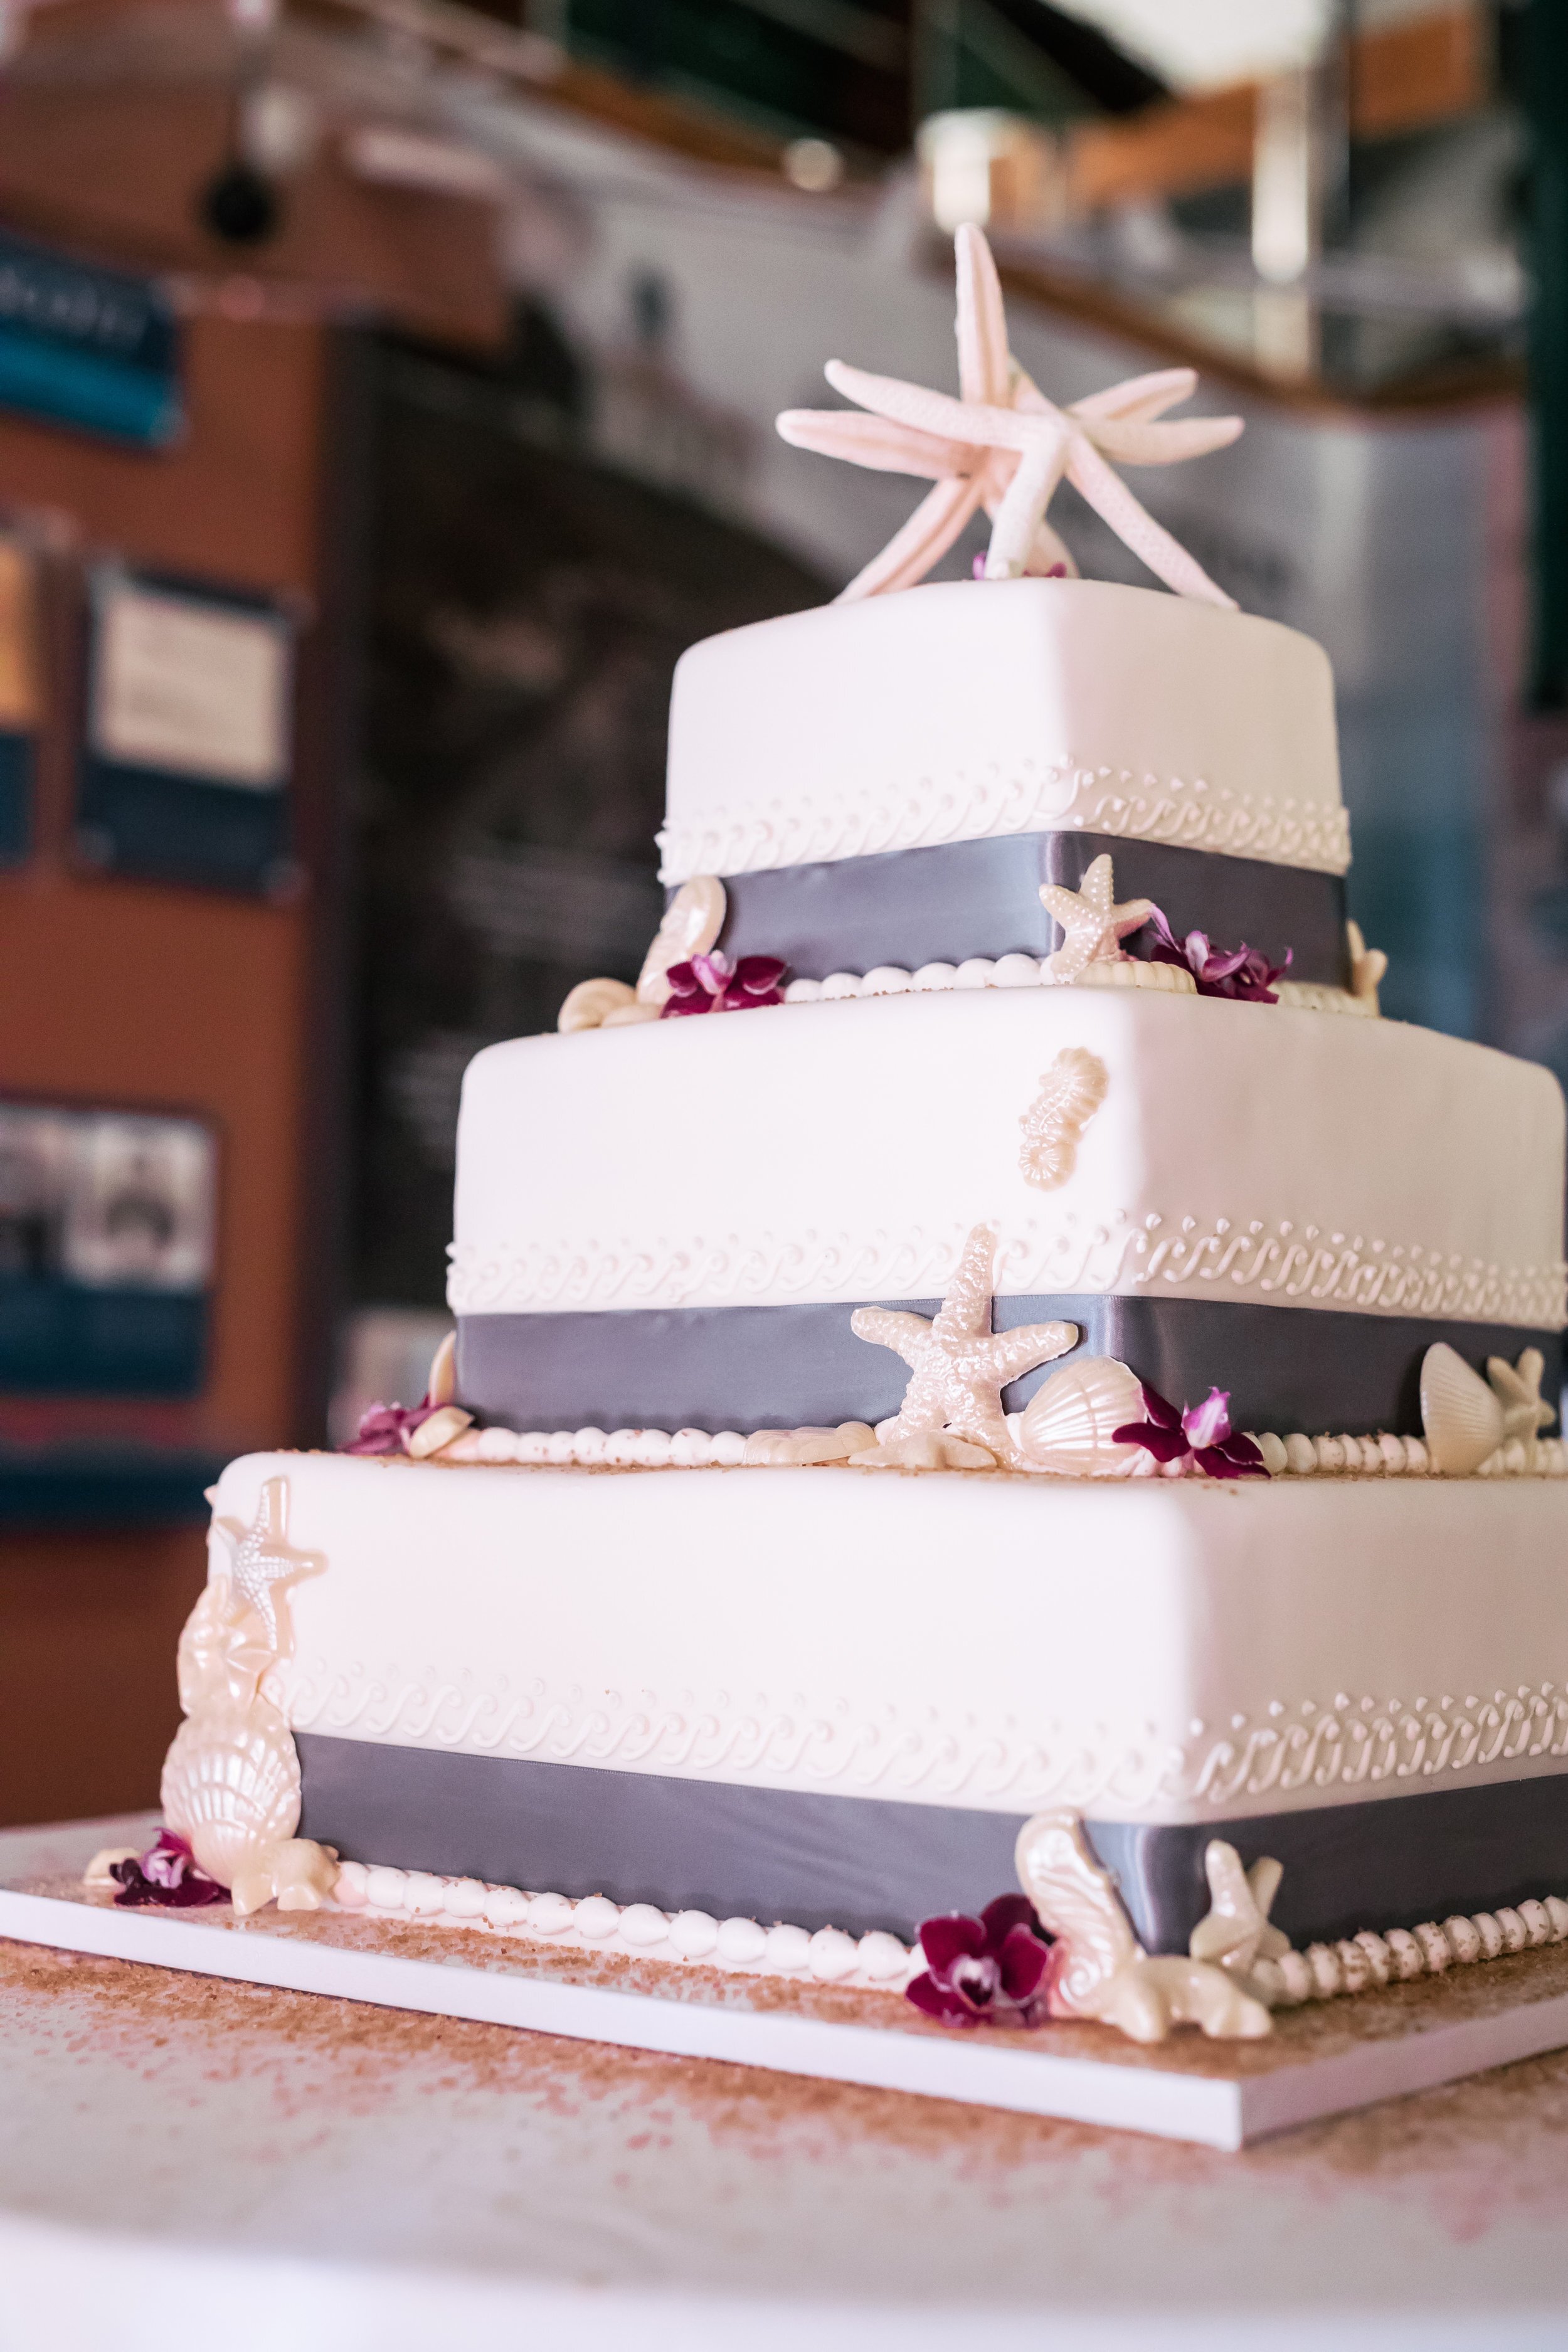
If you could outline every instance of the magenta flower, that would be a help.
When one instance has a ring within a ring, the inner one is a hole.
[[[1039,1992],[1050,1947],[1026,1896],[1019,1894],[1001,1895],[987,1906],[979,1918],[953,1913],[922,1922],[918,1937],[927,1969],[906,1987],[906,1997],[920,2011],[944,2024],[965,2028],[987,2021],[1008,2026],[1030,2026],[1041,2021],[1043,2011]]]
[[[783,1003],[781,983],[787,967],[780,959],[763,956],[746,956],[734,962],[716,950],[669,967],[666,975],[670,991],[660,1017],[677,1017]]]
[[[228,1891],[199,1869],[189,1843],[182,1835],[162,1828],[155,1843],[136,1858],[110,1865],[110,1874],[119,1884],[121,1891],[113,1897],[117,1906],[129,1907],[155,1905],[170,1907],[193,1907],[228,1900]]]
[[[1176,940],[1163,912],[1156,907],[1140,936],[1150,940],[1148,960],[1175,966],[1191,971],[1198,994],[1259,1003],[1278,1003],[1272,986],[1290,966],[1293,951],[1289,950],[1281,965],[1271,965],[1262,951],[1245,945],[1234,950],[1216,950],[1204,932],[1190,930],[1184,942]]]
[[[1268,1475],[1258,1448],[1249,1436],[1231,1432],[1228,1393],[1213,1389],[1202,1406],[1179,1410],[1145,1382],[1141,1384],[1148,1421],[1122,1425],[1112,1433],[1113,1442],[1140,1446],[1163,1464],[1190,1455],[1202,1474],[1217,1479]]]
[[[374,1403],[362,1416],[357,1434],[342,1451],[348,1454],[378,1456],[400,1454],[405,1451],[405,1436],[415,1432],[437,1408],[427,1395],[418,1407],[410,1408],[398,1404]]]

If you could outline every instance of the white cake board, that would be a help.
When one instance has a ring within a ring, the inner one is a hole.
[[[101,1843],[151,1841],[156,1817],[72,1825],[48,1833],[48,1874],[37,1874],[39,1832],[0,1834],[0,1935],[19,1941],[342,1999],[1115,2127],[1231,2150],[1293,2126],[1426,2089],[1568,2045],[1568,1947],[1458,1970],[1441,1983],[1418,1983],[1281,2015],[1263,2043],[1209,2043],[1187,2031],[1147,2050],[1099,2025],[1053,2025],[1030,2033],[961,2032],[927,2024],[896,1995],[849,1992],[651,1961],[612,1964],[520,1938],[321,1913],[283,1915],[270,1908],[240,1922],[226,1906],[199,1910],[123,1909],[72,1877]],[[635,1979],[635,1990],[584,1977]]]

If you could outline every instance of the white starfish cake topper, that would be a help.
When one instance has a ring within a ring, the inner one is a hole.
[[[873,468],[933,479],[936,484],[896,537],[840,593],[843,602],[915,585],[956,541],[975,511],[984,506],[994,525],[984,576],[991,580],[1077,570],[1065,546],[1045,519],[1049,500],[1064,475],[1157,577],[1183,595],[1229,608],[1234,603],[1138,501],[1107,460],[1124,465],[1171,464],[1219,449],[1244,429],[1240,417],[1156,422],[1196,389],[1195,373],[1176,368],[1139,376],[1061,409],[1046,398],[1010,353],[1001,288],[989,247],[977,226],[964,225],[955,238],[960,396],[956,398],[830,361],[824,371],[833,387],[868,414],[790,410],[776,419],[780,436],[794,445]]]

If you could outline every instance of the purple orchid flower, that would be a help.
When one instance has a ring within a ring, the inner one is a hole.
[[[666,974],[670,992],[660,1017],[678,1017],[784,1003],[781,982],[787,968],[782,960],[765,956],[746,956],[734,962],[716,950],[669,967]]]
[[[1244,944],[1234,951],[1215,949],[1205,933],[1194,929],[1181,941],[1176,940],[1163,912],[1156,907],[1140,936],[1148,942],[1148,960],[1184,968],[1193,975],[1198,994],[1258,1003],[1278,1003],[1273,985],[1289,970],[1294,950],[1287,950],[1283,963],[1272,966],[1263,952]]]
[[[402,1454],[406,1449],[405,1439],[438,1409],[427,1395],[418,1406],[411,1408],[397,1404],[374,1403],[363,1414],[355,1438],[341,1450],[350,1455],[380,1456]]]
[[[989,1904],[978,1918],[954,1913],[921,1922],[918,1937],[927,1969],[906,1987],[906,1998],[923,2013],[943,2024],[966,2028],[986,2021],[1010,2026],[1032,2026],[1044,2015],[1040,1990],[1049,1956],[1049,1943],[1026,1896],[1019,1894],[1001,1895]]]
[[[1229,1393],[1213,1388],[1205,1402],[1196,1408],[1177,1408],[1145,1382],[1141,1384],[1148,1421],[1122,1425],[1112,1433],[1113,1442],[1140,1446],[1163,1464],[1191,1456],[1202,1475],[1221,1479],[1268,1475],[1258,1448],[1250,1437],[1232,1432],[1229,1415]]]
[[[167,1907],[193,1907],[228,1900],[228,1891],[200,1869],[188,1841],[165,1828],[161,1829],[156,1842],[138,1857],[110,1865],[110,1874],[119,1884],[115,1905],[131,1908],[153,1904]]]

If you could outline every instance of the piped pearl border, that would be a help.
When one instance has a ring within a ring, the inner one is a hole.
[[[1568,1902],[1551,1895],[1490,1914],[1461,1915],[1379,1935],[1367,1930],[1332,1944],[1314,1943],[1305,1948],[1255,1961],[1251,1974],[1274,2007],[1287,2008],[1352,1994],[1427,1976],[1441,1977],[1454,1965],[1469,1965],[1568,1940]]]
[[[555,1433],[516,1433],[500,1428],[468,1430],[429,1458],[443,1465],[605,1467],[623,1468],[777,1466],[747,1460],[747,1438],[738,1433],[627,1429],[608,1433],[594,1428]],[[1323,1435],[1314,1438],[1297,1433],[1282,1438],[1268,1433],[1255,1437],[1271,1477],[1326,1475],[1343,1477],[1431,1476],[1435,1475],[1424,1440],[1383,1433],[1374,1436]],[[1470,1475],[1480,1477],[1568,1477],[1568,1446],[1561,1437],[1537,1440],[1533,1462],[1523,1441],[1512,1438]],[[1060,1475],[1043,1463],[1032,1465],[1030,1475]],[[1184,1462],[1168,1465],[1178,1475],[1187,1467]],[[771,1437],[795,1433],[769,1431]]]
[[[342,1864],[331,1898],[335,1907],[353,1913],[510,1936],[555,1946],[709,1967],[748,1976],[773,1976],[898,1991],[923,1964],[921,1953],[888,1932],[875,1931],[857,1938],[831,1926],[812,1933],[791,1924],[766,1928],[748,1918],[718,1920],[698,1910],[669,1915],[646,1903],[621,1906],[598,1895],[574,1902],[556,1893],[531,1894],[468,1878],[452,1878],[379,1865]]]
[[[1292,1434],[1283,1439],[1266,1433],[1254,1437],[1271,1476],[1325,1475],[1341,1476],[1435,1475],[1427,1447],[1422,1439],[1381,1433],[1373,1436]],[[1532,1448],[1515,1437],[1489,1455],[1470,1475],[1480,1478],[1527,1476],[1555,1478],[1568,1477],[1568,1447],[1561,1438],[1538,1438]]]
[[[912,971],[891,965],[876,967],[863,975],[837,971],[819,981],[801,977],[789,982],[783,992],[787,1005],[917,993],[1063,985],[1047,971],[1046,961],[1013,952],[998,959],[971,958],[959,964],[931,962]],[[1358,1017],[1377,1017],[1376,1003],[1324,983],[1284,981],[1277,982],[1274,992],[1282,1005]],[[1149,962],[1136,967],[1140,974],[1170,974],[1170,979],[1141,978],[1138,985],[1159,992],[1192,993],[1181,985],[1185,976],[1177,967]]]

